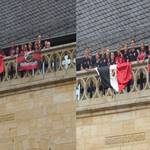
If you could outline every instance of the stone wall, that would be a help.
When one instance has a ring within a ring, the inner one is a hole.
[[[124,106],[117,106],[120,102],[116,101],[114,105],[115,107],[113,108],[109,107],[113,104],[110,100],[107,107],[104,107],[104,102],[103,104],[103,108],[102,108],[98,110],[98,104],[93,104],[93,106],[97,107],[97,110],[91,110],[90,106],[92,106],[92,102],[91,100],[90,105],[87,105],[87,109],[83,112],[81,111],[83,108],[78,109],[76,126],[77,130],[76,140],[77,144],[77,150],[149,150],[150,148],[150,106],[149,104],[145,102],[141,104],[126,105],[126,109]],[[128,103],[127,101],[126,104]]]
[[[15,90],[8,95],[3,97],[3,94],[1,94],[0,99],[0,150],[60,150],[75,150],[75,114],[74,93],[74,80],[70,81],[67,81],[47,86],[43,85],[39,87],[27,89],[23,91],[15,91]]]

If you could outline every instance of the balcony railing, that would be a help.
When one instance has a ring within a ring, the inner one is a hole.
[[[71,44],[59,45],[61,46],[52,47],[49,49],[44,49],[41,51],[43,59],[42,60],[40,69],[28,71],[24,72],[23,71],[19,72],[17,69],[16,56],[12,57],[6,57],[4,61],[5,72],[2,74],[0,76],[1,81],[0,82],[0,91],[4,90],[6,88],[12,88],[22,84],[23,85],[28,84],[32,84],[35,82],[43,80],[48,81],[60,78],[60,77],[65,78],[65,77],[69,77],[69,73],[75,74],[75,43],[69,43]]]
[[[132,95],[133,93],[141,91],[150,89],[150,82],[148,69],[147,60],[143,61],[145,62],[136,62],[132,63],[133,80],[132,80],[122,93],[116,93],[111,89],[103,90],[101,84],[101,80],[94,69],[88,70],[78,71],[77,74],[77,80],[76,95],[76,99],[79,101],[87,100],[98,99],[98,100],[108,98],[117,96],[130,94]]]

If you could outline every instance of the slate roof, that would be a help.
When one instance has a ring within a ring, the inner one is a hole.
[[[102,47],[106,47],[115,48],[119,43],[124,42],[129,42],[132,37],[135,37],[138,43],[142,41],[149,42],[150,42],[150,0],[77,0],[76,8],[77,24],[77,56],[79,57],[83,55],[83,51],[85,47],[91,47],[93,51],[93,53],[97,50]]]
[[[24,43],[29,41],[33,41],[38,34],[42,34],[42,39],[58,37],[75,33],[76,29],[75,28],[76,23],[75,20],[75,0],[0,0],[0,47],[5,47],[9,46],[12,41],[16,41],[16,43]]]

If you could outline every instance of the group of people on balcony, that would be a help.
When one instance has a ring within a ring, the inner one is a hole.
[[[5,50],[0,49],[0,58],[2,59],[8,57],[14,57],[15,55],[16,59],[17,62],[17,58],[21,56],[25,57],[29,54],[34,54],[34,52],[39,52],[43,50],[48,49],[52,46],[51,45],[50,41],[46,40],[45,39],[44,44],[42,44],[43,42],[41,39],[41,35],[39,35],[33,43],[31,42],[17,46],[15,46],[12,42],[12,47],[9,49],[3,49]],[[16,66],[13,65],[13,63],[10,63],[9,67],[7,69],[8,71],[8,75],[11,80],[14,77],[15,73]],[[41,62],[44,62],[44,68],[47,68],[48,64],[43,58],[43,60],[41,59],[42,60],[38,62],[39,64],[38,65],[41,70],[41,66]],[[4,70],[0,72],[0,80],[2,81],[5,75],[6,69],[6,68],[4,69],[2,69]],[[19,72],[21,77],[23,77],[27,71],[23,70],[24,71],[17,71]],[[4,68],[2,64],[1,62],[0,66]],[[29,72],[32,73],[32,71],[30,68]],[[36,69],[33,70],[36,71]],[[0,61],[2,62],[4,61]]]
[[[96,67],[101,67],[115,64],[119,63],[128,62],[138,61],[141,62],[148,58],[150,54],[150,46],[149,44],[147,48],[144,44],[144,42],[142,42],[140,47],[136,47],[136,43],[135,39],[132,39],[131,42],[131,46],[129,49],[127,43],[121,45],[118,49],[118,51],[110,52],[108,48],[102,48],[102,50],[96,52],[95,56],[92,55],[92,50],[90,48],[86,48],[84,52],[84,56],[81,62],[80,66],[80,70],[84,70],[90,69]]]
[[[129,48],[127,43],[123,44],[119,47],[117,51],[111,51],[107,48],[102,48],[102,50],[101,51],[97,51],[95,55],[93,57],[91,48],[86,48],[84,52],[84,57],[80,60],[80,64],[77,69],[78,70],[89,70],[96,67],[103,67],[116,64],[120,64],[126,62],[142,62],[147,59],[150,60],[150,44],[147,46],[144,45],[144,43],[143,41],[139,47],[136,46],[136,42],[135,39],[131,39],[131,42]],[[139,88],[141,91],[144,87],[145,82],[146,84],[146,77],[145,77],[143,72],[141,70],[139,77],[136,82],[139,87]],[[95,93],[96,88],[94,85],[93,81],[89,82],[87,89],[87,93],[91,96],[89,97],[92,98],[94,91]],[[126,91],[129,92],[131,91],[131,87],[133,83],[133,80],[129,81],[128,83]],[[104,96],[107,89],[105,89],[100,85],[99,89],[102,93]],[[82,85],[80,89],[80,93],[82,96],[83,90]],[[150,62],[149,60],[148,62]]]
[[[5,51],[5,50],[0,49],[0,54],[4,56],[4,57],[7,56],[15,56],[20,54],[24,54],[28,52],[35,51],[40,51],[44,49],[47,49],[51,47],[51,45],[50,41],[46,40],[45,42],[44,40],[44,44],[42,44],[41,39],[41,35],[39,35],[33,43],[31,42],[17,46],[16,47],[13,41],[12,44],[11,48]]]

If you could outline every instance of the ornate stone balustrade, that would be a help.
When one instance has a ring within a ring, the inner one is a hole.
[[[97,99],[102,99],[108,97],[115,97],[119,95],[127,95],[142,91],[149,89],[150,89],[150,83],[148,69],[147,60],[144,61],[146,62],[136,62],[132,63],[133,80],[130,83],[122,93],[113,93],[115,92],[111,89],[103,90],[101,86],[101,80],[94,69],[89,70],[85,71],[85,70],[77,72],[77,82],[76,93],[76,97],[78,101]]]
[[[55,81],[61,79],[65,79],[71,77],[75,77],[75,43],[69,43],[71,44],[59,45],[61,46],[52,47],[49,49],[44,49],[41,51],[43,59],[40,66],[41,66],[38,70],[34,70],[25,72],[20,72],[17,70],[16,57],[17,56],[11,57],[6,57],[4,67],[5,65],[5,72],[2,74],[0,76],[1,81],[0,82],[0,90],[1,92],[8,89],[15,89],[13,88],[29,85],[39,84],[37,83],[42,82]]]

